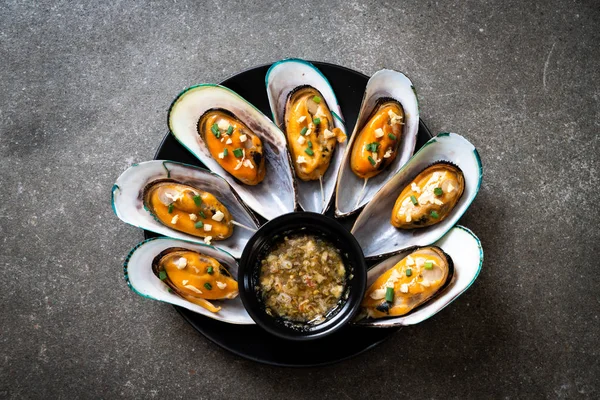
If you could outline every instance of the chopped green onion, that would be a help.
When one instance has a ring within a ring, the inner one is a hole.
[[[211,128],[212,133],[213,133],[216,138],[220,138],[220,132],[217,124],[215,123],[214,123]]]
[[[214,270],[212,266],[209,266],[207,269],[207,273],[210,275],[212,275],[214,272]]]
[[[321,102],[321,98],[320,97],[315,95],[312,100],[316,103],[317,103],[317,104]]]
[[[243,156],[243,152],[241,148],[237,148],[233,150],[233,153],[236,158],[244,157]]]
[[[224,157],[228,155],[228,150],[226,147],[223,151],[223,155]]]
[[[208,282],[207,281],[204,285],[204,286],[207,290],[211,290],[212,289],[212,285]]]
[[[161,280],[165,280],[167,277],[167,275],[165,271],[163,270],[162,269],[159,273],[159,279]]]
[[[434,194],[437,196],[441,196],[443,193],[443,189],[438,187],[434,189]]]
[[[406,270],[406,276],[409,277],[412,275],[412,269],[408,268]]]
[[[386,289],[386,293],[385,298],[386,302],[393,302],[394,298],[394,288],[392,287],[387,287]]]
[[[368,156],[368,160],[371,164],[371,165],[375,166],[376,164],[375,160],[370,156]]]
[[[309,139],[307,143],[309,148],[312,148],[313,146],[312,142],[311,142]]]
[[[432,270],[433,268],[433,262],[429,261],[424,263],[424,268],[428,270]]]
[[[306,133],[308,129],[309,128],[305,127],[300,131],[300,135],[304,136]]]
[[[314,118],[313,121],[314,124],[316,125],[320,124],[321,120],[320,122],[320,118]]]
[[[195,228],[198,229],[199,229],[203,228],[204,224],[202,221],[199,221],[195,223]]]
[[[203,211],[199,211],[199,215],[203,218],[206,218],[206,216],[204,212]]]
[[[227,130],[226,133],[228,135],[232,135],[233,131],[233,126],[230,125]]]
[[[193,200],[196,205],[197,206],[201,206],[202,202],[202,199],[200,195],[195,195],[194,197],[193,195]]]
[[[380,143],[374,142],[367,144],[365,147],[366,150],[372,152],[377,152],[380,145]]]
[[[390,133],[389,132],[388,137],[392,140],[396,140],[397,138],[394,134]]]
[[[437,219],[439,218],[439,214],[434,210],[433,212],[432,210],[430,214],[432,218]]]
[[[310,155],[311,156],[315,155],[314,154],[313,150],[309,148],[308,148],[304,150],[306,154]]]
[[[418,205],[418,202],[415,196],[413,195],[410,196],[411,201],[414,205]]]
[[[169,203],[168,209],[168,213],[170,214],[172,213],[174,208],[174,204],[172,202],[170,205]]]

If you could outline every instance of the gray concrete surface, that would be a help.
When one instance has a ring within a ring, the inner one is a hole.
[[[1,2],[0,7],[0,238],[1,272],[0,297],[0,398],[353,398],[599,398],[599,298],[600,84],[600,9],[595,1],[501,2],[362,1],[260,2],[128,2]],[[126,252],[143,237],[140,230],[121,224],[110,210],[110,188],[117,176],[134,162],[151,159],[166,130],[166,108],[182,87],[201,81],[218,81],[242,69],[292,56],[337,63],[370,74],[383,67],[402,69],[412,77],[420,95],[422,117],[434,132],[450,130],[465,135],[478,147],[486,170],[480,194],[462,221],[479,235],[485,248],[485,265],[477,283],[449,308],[422,324],[399,332],[385,344],[352,360],[324,368],[293,370],[258,365],[223,351],[195,332],[171,307],[140,298],[125,287],[121,265]]]

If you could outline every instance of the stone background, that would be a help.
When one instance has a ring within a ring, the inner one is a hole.
[[[369,1],[209,2],[190,1],[124,2],[4,1],[0,4],[0,265],[0,398],[335,398],[550,398],[599,397],[599,254],[600,57],[599,7],[596,1],[496,2]],[[292,56],[335,63],[370,74],[383,67],[406,71],[419,91],[422,117],[432,130],[460,132],[478,147],[484,166],[484,182],[478,197],[461,221],[481,237],[486,259],[478,282],[451,306],[425,323],[399,331],[391,340],[353,359],[329,367],[295,370],[259,365],[225,352],[199,335],[170,306],[140,298],[128,289],[122,277],[122,258],[142,237],[142,231],[119,222],[110,208],[110,188],[120,173],[133,163],[151,159],[166,130],[166,109],[180,89],[200,81],[217,82],[243,69]]]

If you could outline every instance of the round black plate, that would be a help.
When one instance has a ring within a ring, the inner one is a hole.
[[[176,310],[199,332],[216,344],[242,357],[259,362],[279,366],[304,367],[331,364],[357,355],[381,343],[400,328],[380,329],[348,326],[324,338],[307,342],[293,342],[275,337],[255,325],[233,325],[214,320],[175,305]],[[340,104],[349,135],[355,124],[365,88],[369,77],[359,72],[343,67],[326,63],[312,62],[327,78],[331,84]],[[265,76],[270,64],[253,68],[235,75],[220,83],[233,90],[254,105],[266,115],[271,117],[265,86]],[[205,167],[170,134],[166,134],[156,153],[155,159],[172,160]],[[420,121],[417,144],[417,149],[431,138],[431,133],[422,121]],[[349,230],[356,217],[349,217],[340,221]],[[146,239],[157,234],[145,231]],[[331,208],[326,215],[334,216]]]

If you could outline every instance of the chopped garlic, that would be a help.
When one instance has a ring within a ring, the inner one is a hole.
[[[302,116],[298,118],[297,121],[298,123],[302,123],[304,120],[305,122],[306,116]]]
[[[420,268],[421,267],[422,267],[425,262],[425,259],[421,257],[418,257],[416,260],[416,266]]]
[[[226,120],[222,119],[217,124],[219,129],[222,130],[226,130],[228,129],[230,125]]]
[[[377,162],[381,161],[378,157],[378,153],[376,152],[372,152],[371,155],[373,159],[376,162],[374,163],[379,163]]]
[[[411,266],[415,264],[415,262],[412,256],[408,255],[410,256],[407,256],[406,260],[406,264],[407,266]]]
[[[217,281],[216,280],[216,284],[218,288],[222,290],[226,288],[227,286],[227,284],[223,282]]]
[[[172,224],[176,224],[179,218],[179,215],[176,215],[172,218],[171,223]]]
[[[220,159],[224,159],[225,155],[224,156],[224,152],[222,152],[218,154],[218,156]]]
[[[412,221],[412,218],[410,212],[407,212],[406,217],[405,219],[407,223]]]
[[[388,110],[388,114],[390,117],[391,118],[395,118],[397,117],[397,113],[396,115],[392,110]]]
[[[384,298],[386,293],[386,289],[375,289],[370,295],[371,298],[375,300],[383,299]]]
[[[375,131],[375,136],[376,138],[380,138],[384,136],[384,132],[383,129],[379,128],[378,127]]]
[[[197,288],[192,285],[185,285],[184,287],[199,294],[202,294],[202,291],[201,291]]]
[[[306,132],[304,136],[308,136],[312,133],[312,129],[310,127]]]
[[[218,222],[220,222],[222,221],[224,217],[224,213],[218,210],[212,217],[212,220],[214,220]]]
[[[408,285],[406,284],[402,284],[400,288],[400,291],[403,293],[408,293],[409,289]]]
[[[195,221],[197,221],[198,218],[196,214],[189,214],[189,216],[190,220]]]
[[[324,137],[325,139],[329,139],[335,137],[335,133],[334,133],[328,129],[325,129],[324,132]]]
[[[249,159],[245,159],[243,162],[243,164],[246,168],[247,167],[251,169],[254,169],[254,167],[252,163]]]
[[[434,203],[437,205],[441,205],[445,204],[440,200],[438,199],[434,199]]]
[[[238,161],[238,163],[234,169],[234,170],[238,170],[240,169],[242,165],[242,161]]]
[[[306,163],[306,158],[303,156],[298,156],[297,159],[297,164],[301,164]]]
[[[169,192],[165,192],[165,197],[169,198],[170,199],[174,202],[175,202],[178,200],[183,198],[183,192],[179,192],[175,195]]]
[[[419,282],[422,286],[426,287],[430,287],[430,284],[428,280],[424,280],[420,282]]]
[[[449,183],[447,188],[447,192],[451,192],[454,191],[455,188],[454,187],[451,183]]]
[[[182,283],[184,286],[188,284],[189,280],[182,280]]]
[[[244,135],[240,135],[239,138],[240,142],[245,142],[247,139],[247,135],[243,134]]]
[[[301,136],[298,137],[297,142],[301,145],[305,143],[306,141],[305,137],[301,135]]]
[[[230,138],[229,137],[225,143],[228,144],[232,144],[232,139]]]
[[[209,245],[211,244],[212,236],[207,236],[204,238],[204,242]],[[198,272],[198,270],[195,271]]]
[[[421,192],[420,188],[415,184],[417,183],[413,182],[411,184],[411,190],[412,190],[417,193],[420,193]]]
[[[204,223],[206,224],[203,225],[204,231],[208,232],[212,230],[212,225]]]
[[[386,158],[390,158],[392,156],[393,150],[392,148],[388,148],[388,150],[386,152],[383,157]]]
[[[184,269],[187,265],[187,259],[184,257],[180,257],[175,263],[177,268],[180,270]]]

